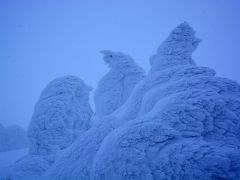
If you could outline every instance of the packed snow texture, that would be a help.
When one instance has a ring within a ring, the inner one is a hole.
[[[61,150],[67,147],[78,137],[90,128],[90,121],[92,114],[92,110],[89,103],[89,93],[92,88],[86,85],[83,81],[76,77],[72,76],[66,76],[64,77],[58,78],[49,83],[42,93],[38,101],[35,106],[35,108],[29,128],[28,132],[30,140],[30,154],[37,155],[45,155],[54,154],[56,151]]]
[[[5,128],[4,126],[0,124],[0,152],[4,152],[14,150],[20,149],[28,147],[28,143],[27,132],[21,127],[17,125],[15,125],[9,126]]]
[[[122,105],[127,100],[136,84],[146,76],[142,68],[138,66],[130,56],[124,54],[119,52],[114,52],[105,50],[101,51],[104,55],[104,59],[105,63],[109,65],[110,70],[99,82],[94,95],[95,109],[95,114],[97,118],[101,118],[112,113]]]
[[[54,160],[53,156],[30,155],[29,155],[27,155],[15,162],[14,164],[7,167],[1,169],[0,172],[0,180],[34,180],[41,179],[42,174],[48,169],[49,169],[52,164],[53,164]]]
[[[123,106],[111,114],[103,118],[101,124],[92,128],[76,141],[70,148],[65,151],[46,174],[45,177],[49,179],[70,179],[115,180],[134,179],[138,180],[157,179],[240,179],[240,153],[239,146],[240,130],[240,87],[237,83],[227,79],[216,77],[214,70],[208,68],[196,66],[191,56],[200,40],[194,37],[195,31],[186,23],[182,23],[172,32],[159,48],[157,54],[150,58],[151,70],[147,77],[138,83]]]
[[[95,96],[95,102],[99,103],[98,107],[99,122],[85,131],[69,147],[58,153],[55,161],[50,163],[51,157],[46,161],[40,162],[37,167],[26,174],[24,168],[30,166],[22,165],[14,171],[27,177],[38,177],[38,174],[43,174],[40,179],[59,180],[154,180],[162,179],[171,180],[214,180],[218,179],[235,180],[240,179],[240,87],[236,82],[215,76],[215,71],[209,68],[197,66],[191,56],[201,41],[195,37],[195,32],[186,22],[181,24],[172,31],[169,36],[160,46],[156,54],[150,58],[151,69],[147,76],[137,83],[122,105],[118,103],[117,110],[108,109],[101,97],[111,95],[97,92]],[[111,87],[110,81],[106,80],[101,86]],[[42,168],[47,170],[44,174],[38,170]],[[107,111],[102,112],[100,102]],[[43,122],[39,120],[38,126],[43,126]]]
[[[69,146],[77,138],[90,128],[90,120],[93,113],[89,103],[89,93],[92,88],[88,86],[79,78],[72,76],[66,76],[64,77],[58,78],[49,83],[42,93],[37,103],[36,103],[34,112],[28,131],[30,142],[29,154],[16,162],[16,163],[0,172],[0,179],[14,179],[19,180],[30,179],[35,180],[39,178],[41,179],[41,175],[52,165],[56,157],[61,151]]]

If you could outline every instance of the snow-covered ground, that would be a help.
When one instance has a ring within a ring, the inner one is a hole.
[[[15,150],[11,151],[3,152],[0,153],[0,168],[6,167],[13,164],[16,161],[27,154],[28,152],[28,148],[24,148],[24,149]]]

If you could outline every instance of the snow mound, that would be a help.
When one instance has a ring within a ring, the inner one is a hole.
[[[49,83],[42,93],[36,105],[28,131],[30,142],[29,154],[21,159],[11,166],[1,170],[0,179],[10,179],[14,180],[29,179],[35,180],[38,179],[42,179],[42,174],[49,169],[54,162],[56,157],[66,148],[72,144],[75,140],[90,128],[90,121],[92,114],[92,110],[89,103],[89,93],[91,88],[84,83],[81,79],[73,76],[66,76],[64,77],[58,78]]]
[[[16,180],[34,180],[41,179],[41,175],[51,166],[53,162],[53,158],[51,158],[48,156],[28,155],[24,157],[15,162],[16,163],[8,167],[4,168],[0,170],[0,180],[9,180],[7,179]]]
[[[58,150],[62,150],[71,144],[78,136],[86,131],[90,128],[90,119],[92,115],[92,110],[89,103],[89,93],[92,88],[86,85],[83,81],[76,77],[72,76],[67,76],[58,78],[49,83],[42,93],[37,103],[36,103],[34,112],[29,128],[28,132],[30,140],[30,154],[41,155],[46,155],[54,153]]]
[[[182,23],[172,32],[159,48],[157,54],[150,58],[151,66],[150,73],[136,85],[126,102],[111,114],[102,118],[101,122],[82,135],[78,140],[63,153],[45,175],[45,179],[64,179],[119,180],[134,179],[139,180],[170,179],[240,179],[240,173],[240,87],[236,82],[215,76],[215,71],[209,68],[196,66],[191,56],[200,41],[194,36],[195,32],[187,23]]]
[[[0,168],[6,167],[11,165],[19,159],[28,154],[28,148],[23,148],[25,149],[11,150],[13,151],[1,152],[0,155]]]
[[[30,145],[30,154],[20,160],[15,164],[1,172],[2,179],[25,179],[74,180],[78,179],[85,180],[153,180],[157,179],[176,180],[188,180],[199,179],[204,180],[217,179],[236,180],[240,179],[240,86],[236,82],[215,76],[215,71],[209,68],[197,66],[191,56],[201,41],[195,37],[195,32],[186,22],[181,24],[172,31],[169,36],[159,47],[156,54],[150,58],[151,69],[146,78],[142,69],[136,65],[132,58],[122,53],[103,51],[105,61],[110,67],[110,72],[102,78],[95,93],[96,117],[94,125],[90,128],[90,119],[92,114],[88,97],[90,88],[77,78],[70,76],[57,79],[50,83],[41,95],[36,107],[29,129]]]
[[[157,71],[162,70],[169,67],[172,67],[180,65],[194,65],[195,63],[192,59],[192,55],[193,53],[196,49],[201,40],[197,38],[194,36],[195,32],[195,31],[186,21],[178,26],[171,32],[169,36],[161,45],[157,50],[157,54],[153,55],[150,59],[150,63],[152,67],[150,72],[155,71]]]
[[[104,59],[105,63],[109,65],[110,70],[99,82],[94,95],[95,109],[95,113],[96,117],[100,118],[110,114],[120,107],[127,100],[136,84],[146,76],[142,68],[137,65],[131,57],[120,52],[114,52],[106,50],[100,52],[104,54]]]
[[[113,131],[104,140],[94,159],[91,169],[91,179],[95,180],[112,179],[120,180],[127,179],[180,179],[184,179],[188,180],[197,179],[239,179],[240,177],[240,108],[240,87],[237,83],[227,79],[215,77],[215,72],[210,69],[196,66],[190,56],[195,48],[197,40],[194,37],[194,33],[187,23],[183,23],[173,31],[167,39],[160,47],[156,56],[152,62],[152,67],[151,72],[137,89],[145,89],[141,97],[141,104],[135,120],[126,123],[119,128]],[[176,50],[164,53],[163,50],[174,49],[176,45]],[[176,41],[176,43],[169,43],[170,39]],[[186,43],[182,43],[183,38]]]

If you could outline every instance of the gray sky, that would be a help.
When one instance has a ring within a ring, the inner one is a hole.
[[[214,68],[219,76],[227,77],[240,82],[240,13],[240,0],[234,0],[112,0],[32,0],[0,0],[0,80],[1,84],[0,93],[0,122],[5,125],[18,124],[27,127],[32,115],[34,105],[43,89],[49,81],[57,77],[70,74],[80,77],[88,84],[95,88],[98,81],[107,71],[99,51],[103,49],[122,51],[132,56],[144,69],[149,70],[148,58],[154,53],[162,41],[175,26],[184,21],[189,22],[197,32],[197,36],[203,40],[194,55],[197,64]]]

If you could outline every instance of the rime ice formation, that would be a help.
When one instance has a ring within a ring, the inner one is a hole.
[[[119,52],[114,52],[105,50],[101,51],[104,55],[104,59],[105,63],[109,65],[110,70],[99,82],[94,95],[95,111],[96,117],[100,118],[110,114],[117,109],[126,101],[136,84],[146,76],[142,68],[138,66],[130,56],[124,54]]]
[[[2,174],[0,172],[0,179],[25,180],[25,179],[32,180],[41,179],[41,175],[53,164],[56,156],[65,148],[72,144],[72,142],[90,128],[90,119],[92,115],[92,110],[89,103],[89,93],[91,88],[84,83],[81,79],[73,76],[67,76],[58,78],[49,83],[42,93],[37,103],[36,102],[34,113],[28,131],[30,142],[29,154],[11,166]]]
[[[0,180],[35,180],[42,179],[41,176],[51,165],[54,162],[53,157],[45,156],[31,155],[29,155],[22,158],[17,161],[11,166],[1,169],[0,170]]]
[[[151,68],[151,72],[154,71],[164,70],[166,68],[170,68],[175,66],[184,65],[195,65],[195,63],[192,59],[192,55],[195,50],[200,42],[202,41],[194,36],[195,32],[188,24],[187,22],[184,22],[174,29],[169,36],[162,44],[157,50],[157,54],[153,55],[150,59]]]
[[[210,69],[196,66],[190,56],[196,48],[199,40],[194,37],[194,31],[187,23],[183,23],[176,28],[163,43],[159,48],[157,54],[151,58],[152,67],[151,72],[138,88],[145,88],[144,93],[141,97],[141,104],[139,109],[137,118],[126,123],[108,135],[104,140],[94,159],[91,169],[91,180],[100,180],[113,179],[118,180],[135,179],[142,180],[147,179],[152,180],[156,179],[177,180],[185,179],[186,180],[200,179],[204,180],[217,179],[240,179],[240,109],[240,87],[237,83],[227,79],[216,77],[214,71]]]
[[[5,127],[0,124],[0,152],[8,151],[13,150],[24,148],[28,147],[28,143],[27,134],[25,130],[21,127],[17,125],[13,125],[5,128]]]
[[[178,26],[161,45],[155,55],[150,58],[151,68],[150,73],[142,81],[138,83],[125,103],[117,110],[102,119],[101,123],[93,127],[82,136],[69,148],[64,152],[45,175],[45,179],[58,180],[70,179],[93,180],[124,180],[128,179],[143,180],[165,179],[170,180],[183,179],[187,180],[200,179],[206,180],[213,179],[240,179],[240,106],[240,87],[237,83],[227,79],[216,77],[214,70],[208,68],[196,66],[191,56],[200,41],[194,36],[195,32],[186,22]]]
[[[89,103],[89,93],[91,88],[78,78],[73,76],[66,76],[64,77],[58,78],[49,83],[42,93],[39,100],[35,106],[34,113],[28,130],[30,141],[30,154],[41,155],[46,155],[54,153],[58,150],[62,150],[68,146],[81,134],[88,130],[90,126],[90,119],[92,115],[92,110]]]
[[[7,171],[8,175],[0,176],[12,179],[77,180],[161,180],[214,180],[218,179],[231,180],[240,180],[240,87],[236,82],[215,76],[215,71],[209,68],[197,66],[191,56],[201,41],[195,37],[195,31],[186,23],[182,23],[171,32],[169,36],[159,47],[156,54],[150,58],[151,70],[145,78],[139,75],[139,79],[132,78],[130,82],[135,82],[134,87],[126,86],[127,91],[118,84],[118,80],[125,83],[121,78],[125,72],[131,72],[122,60],[120,64],[110,63],[114,54],[109,51],[104,51],[106,62],[110,64],[111,71],[101,80],[95,95],[96,107],[96,115],[100,120],[89,129],[89,120],[92,113],[86,113],[88,118],[72,118],[78,112],[91,112],[88,102],[88,90],[80,91],[79,96],[71,96],[72,101],[77,103],[66,103],[66,94],[74,94],[71,87],[75,84],[75,78],[66,78],[62,85],[62,79],[54,81],[44,90],[36,107],[29,130],[30,137],[32,138],[30,155],[22,159]],[[81,125],[73,126],[76,119],[81,119]],[[77,102],[76,97],[81,97],[83,91],[86,97]],[[122,71],[115,74],[110,73],[115,68]],[[106,102],[113,102],[113,110]],[[115,83],[116,89],[111,87],[109,83]],[[76,133],[74,127],[82,127]],[[68,114],[66,109],[73,110]],[[63,118],[70,114],[70,118]],[[81,83],[81,87],[87,87]],[[100,97],[106,97],[106,101]],[[79,133],[82,136],[74,136]],[[74,137],[78,137],[73,143]]]

